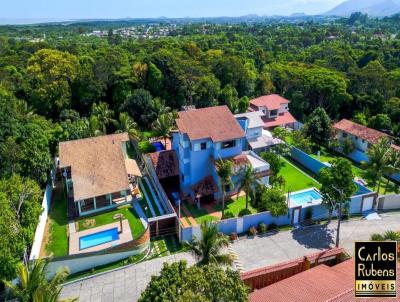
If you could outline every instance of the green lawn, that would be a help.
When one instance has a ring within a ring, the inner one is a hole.
[[[237,199],[234,195],[231,199],[225,202],[225,212],[230,212],[236,217],[238,217],[240,211],[246,208],[246,197],[242,196],[238,198]],[[248,203],[248,208],[252,214],[257,213],[257,210],[252,207],[250,203],[251,203],[250,197],[249,196]],[[222,210],[222,207],[219,203],[216,207],[218,210]]]
[[[149,188],[146,181],[143,180],[141,183],[142,183],[142,186],[146,192],[150,202],[153,208],[156,215],[156,216],[160,216],[160,212],[156,204]]]
[[[203,208],[198,209],[197,207],[191,204],[187,203],[185,203],[186,208],[188,209],[198,224],[200,224],[204,221],[214,221],[218,220],[216,217],[212,216]],[[183,210],[182,213],[184,216]]]
[[[171,236],[164,236],[151,239],[151,245],[152,251],[151,258],[162,257],[176,253],[182,252],[187,250],[188,249],[181,244],[180,244],[177,237],[175,236],[169,235]]]
[[[365,171],[358,166],[353,162],[349,160],[350,161],[352,165],[352,169],[354,176],[361,178],[368,182],[368,183],[367,187],[372,190],[376,189],[371,183],[370,179],[365,175]],[[381,185],[379,192],[380,194],[384,194],[385,193],[386,185],[387,187],[386,194],[396,193],[396,184],[391,181],[390,180],[387,186],[387,179],[385,178]],[[346,158],[342,156],[328,151],[330,150],[322,150],[321,153],[319,160],[322,162],[326,162],[327,163],[331,162],[334,158]],[[315,154],[311,154],[312,157],[318,160],[318,156]]]
[[[87,229],[91,227],[85,227],[84,222],[88,219],[95,219],[95,225],[92,227],[96,227],[108,224],[119,221],[120,220],[113,219],[114,214],[123,214],[124,219],[128,220],[132,233],[133,239],[137,239],[142,235],[144,231],[144,227],[141,222],[135,210],[130,205],[126,205],[112,211],[108,211],[101,214],[99,214],[82,218],[78,221],[79,231]]]
[[[303,173],[293,164],[286,159],[282,157],[282,162],[283,160],[284,165],[279,173],[285,180],[284,193],[289,191],[293,192],[313,187],[320,188],[320,184],[310,177]]]
[[[53,254],[54,257],[63,256],[68,255],[68,244],[67,227],[68,223],[67,214],[67,202],[63,191],[62,182],[58,182],[54,192],[54,200],[50,210],[48,218],[49,228],[49,234],[48,241],[45,248],[47,254]]]

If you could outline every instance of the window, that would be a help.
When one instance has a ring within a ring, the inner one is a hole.
[[[208,143],[204,142],[202,143],[201,144],[201,150],[203,150],[207,149],[207,144]]]
[[[276,116],[278,114],[278,110],[271,110],[270,112],[270,116]]]
[[[343,132],[342,135],[343,138],[347,138],[347,133]]]
[[[224,149],[231,148],[236,146],[236,141],[234,140],[230,141],[227,141],[222,143],[222,149]]]
[[[355,138],[356,142],[358,139],[358,137],[356,135]]]

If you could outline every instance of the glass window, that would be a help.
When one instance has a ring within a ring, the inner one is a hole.
[[[208,143],[204,142],[202,143],[201,144],[201,150],[205,150],[207,148],[207,144]]]
[[[231,148],[236,146],[236,141],[234,140],[230,141],[227,141],[222,143],[222,149],[224,149]]]
[[[270,113],[271,116],[274,116],[278,114],[278,110],[271,110]]]

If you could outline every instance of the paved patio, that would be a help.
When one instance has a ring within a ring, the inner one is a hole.
[[[93,252],[101,250],[133,240],[131,231],[128,220],[122,220],[122,226],[123,230],[122,233],[119,233],[119,239],[117,240],[98,245],[88,248],[81,250],[80,251],[79,240],[80,237],[112,229],[117,227],[119,232],[121,231],[120,222],[116,222],[93,228],[78,232],[72,233],[70,231],[69,242],[69,255]]]

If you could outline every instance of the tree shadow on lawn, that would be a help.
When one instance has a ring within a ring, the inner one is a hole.
[[[301,228],[295,229],[291,231],[293,239],[302,245],[307,248],[324,249],[330,248],[334,242],[334,238],[336,238],[336,233],[334,229],[329,229],[327,224],[320,224],[322,225],[310,226],[312,227]]]

